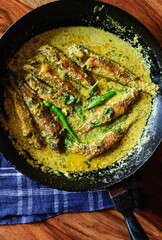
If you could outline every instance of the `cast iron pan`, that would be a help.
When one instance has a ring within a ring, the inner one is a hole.
[[[5,71],[7,62],[22,45],[24,43],[32,37],[38,34],[51,29],[63,26],[92,26],[103,29],[117,35],[122,39],[129,42],[133,47],[137,47],[137,44],[133,43],[133,39],[136,33],[139,38],[139,43],[142,47],[142,53],[148,60],[151,64],[151,78],[153,82],[159,85],[160,89],[157,96],[152,101],[152,111],[142,136],[138,144],[130,152],[128,156],[109,167],[96,171],[81,174],[72,173],[70,179],[61,174],[59,176],[54,174],[44,173],[39,169],[32,168],[23,157],[19,155],[12,145],[8,137],[8,133],[0,126],[0,150],[9,161],[21,172],[25,174],[32,179],[48,186],[63,190],[74,191],[79,191],[99,189],[108,187],[125,179],[136,172],[150,157],[154,152],[160,143],[162,136],[162,98],[161,94],[162,86],[162,51],[154,38],[146,28],[134,18],[125,12],[113,6],[89,0],[66,0],[47,4],[32,11],[13,24],[4,34],[0,41],[0,75],[2,82],[5,75]],[[124,211],[123,207],[127,198],[121,205],[120,196],[113,197],[117,207],[123,214],[126,220],[130,234],[132,239],[148,239],[144,232],[130,210]],[[0,110],[3,110],[3,84],[0,84]],[[125,190],[121,193],[125,195]],[[143,142],[144,138],[148,140]],[[137,146],[143,146],[139,149]]]

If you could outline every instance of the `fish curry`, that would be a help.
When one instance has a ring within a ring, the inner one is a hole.
[[[128,43],[116,36],[103,30],[91,27],[61,27],[34,37],[22,47],[8,63],[6,78],[4,81],[5,93],[4,107],[5,111],[5,115],[1,116],[1,122],[5,129],[9,132],[11,140],[18,152],[26,157],[29,163],[35,167],[39,167],[44,171],[53,172],[57,174],[62,173],[69,177],[72,172],[82,172],[103,169],[126,156],[133,147],[138,143],[150,115],[152,98],[156,94],[157,86],[150,81],[149,62],[142,57],[140,45],[135,49]],[[133,41],[138,41],[137,35]]]

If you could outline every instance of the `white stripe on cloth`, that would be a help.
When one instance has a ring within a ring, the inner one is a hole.
[[[20,173],[0,173],[0,176],[8,176],[6,177],[13,176],[18,176],[19,177],[20,176],[21,178],[22,174]]]
[[[64,212],[68,212],[68,204],[69,206],[68,201],[68,193],[67,195],[64,191],[63,193],[63,204]]]
[[[57,201],[59,193],[56,193],[56,191],[51,189],[43,189],[31,188],[31,187],[28,189],[23,189],[20,191],[19,192],[11,189],[6,189],[0,190],[0,195],[4,195],[17,196],[28,196],[28,194],[32,192],[32,195],[39,196],[39,195],[43,196],[55,194],[57,197],[57,199],[55,199],[55,202],[59,202]],[[62,193],[61,194],[62,196]]]
[[[94,208],[94,201],[92,192],[88,192],[88,196],[89,208],[91,212]]]
[[[33,210],[33,194],[32,183],[27,177],[27,187],[28,199],[27,214],[27,215],[31,215]]]
[[[1,167],[0,170],[15,170],[16,171],[14,167]]]
[[[58,190],[54,189],[53,191],[54,197],[53,205],[54,209],[54,212],[59,212],[59,201],[58,194]]]
[[[22,215],[23,207],[23,203],[22,199],[23,201],[22,197],[23,193],[22,195],[22,175],[21,175],[17,177],[17,194],[18,198],[17,209],[17,213],[18,215]]]

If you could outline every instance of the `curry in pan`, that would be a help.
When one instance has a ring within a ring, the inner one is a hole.
[[[127,155],[132,148],[138,143],[151,112],[152,99],[159,88],[150,80],[149,61],[146,55],[145,60],[142,56],[140,45],[135,49],[131,45],[112,34],[103,30],[92,27],[64,27],[55,29],[32,38],[29,42],[25,43],[8,64],[8,68],[4,85],[5,89],[4,107],[5,113],[1,114],[1,122],[4,128],[8,131],[13,144],[20,154],[24,155],[34,167],[40,167],[44,171],[53,172],[57,174],[62,173],[69,177],[71,172],[82,172],[105,168]],[[133,42],[138,42],[138,36],[135,36]]]

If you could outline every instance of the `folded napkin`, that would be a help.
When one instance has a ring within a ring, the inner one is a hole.
[[[82,192],[72,192],[62,191],[55,189],[42,185],[37,182],[31,180],[16,170],[4,157],[0,152],[0,224],[10,224],[25,223],[39,221],[58,215],[62,213],[71,212],[75,212],[96,211],[105,209],[114,208],[114,207],[107,190],[88,191]],[[138,202],[137,186],[134,187],[131,182],[131,188],[133,196],[135,201],[136,207],[139,207]]]

